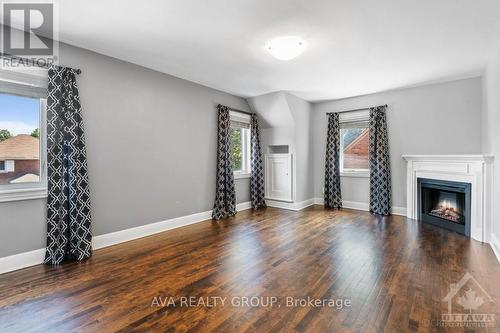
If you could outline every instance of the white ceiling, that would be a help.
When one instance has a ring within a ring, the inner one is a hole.
[[[60,0],[59,4],[60,14],[59,40],[238,95],[246,97],[284,90],[308,100],[336,99],[436,81],[441,81],[480,75],[500,36],[500,0],[239,0]],[[282,35],[298,35],[307,40],[308,48],[299,58],[285,62],[272,58],[264,48],[270,39]]]

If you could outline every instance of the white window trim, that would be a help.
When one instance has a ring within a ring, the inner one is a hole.
[[[47,89],[47,69],[40,69],[38,70],[32,69],[36,72],[26,73],[14,70],[8,70],[6,69],[0,70],[0,81],[4,82],[8,82],[24,86],[28,89],[32,87],[40,89]]]
[[[247,172],[236,171],[232,174],[234,174],[234,178],[235,180],[240,179],[246,179],[251,177],[251,174]]]
[[[369,171],[361,170],[347,170],[345,171],[341,171],[340,174],[341,177],[345,177],[362,178],[369,178],[370,176]]]
[[[234,171],[233,172],[234,179],[243,179],[250,178],[251,174],[250,168],[251,150],[251,142],[250,119],[250,115],[246,114],[240,112],[230,111],[230,119],[237,122],[241,123],[248,124],[248,127],[240,127],[247,129],[247,135],[243,135],[244,132],[242,132],[242,139],[241,137],[243,151],[242,152],[242,170]],[[235,126],[231,128],[236,128]]]
[[[16,184],[0,185],[0,202],[5,202],[34,199],[45,198],[47,197],[47,161],[46,112],[46,99],[41,98],[40,101],[40,162],[40,182]],[[18,75],[27,81],[22,82],[23,85],[19,91],[18,95],[25,96],[29,96],[28,92],[32,86],[36,90],[35,94],[39,94],[40,89],[46,89],[46,82],[44,87],[43,84],[43,80],[40,80],[39,76],[33,76],[32,79],[31,84],[28,83],[31,76],[24,74],[20,74]],[[4,71],[0,71],[0,83],[6,84],[13,83],[12,76],[6,75]],[[5,91],[5,93],[16,93],[9,89],[9,91]],[[19,84],[19,82],[14,83]]]
[[[21,188],[9,190],[4,190],[0,191],[0,202],[6,202],[35,199],[46,198],[48,192],[47,187],[34,187],[32,188]]]
[[[340,112],[339,115],[339,122],[342,123],[356,122],[367,121],[369,120],[369,111],[367,110],[363,110],[361,111],[356,111]]]
[[[343,141],[341,137],[340,144],[340,177],[366,178],[370,178],[370,174],[369,169],[343,169]],[[341,112],[339,115],[339,121],[341,125],[344,123],[363,122],[369,120],[369,111],[361,111]]]

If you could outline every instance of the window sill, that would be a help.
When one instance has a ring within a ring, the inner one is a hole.
[[[243,179],[250,178],[251,176],[251,174],[249,173],[234,173],[234,179]]]
[[[26,200],[45,198],[47,197],[47,188],[27,188],[23,189],[19,189],[7,190],[0,191],[0,202],[8,202]]]
[[[353,171],[349,172],[341,172],[340,175],[341,177],[345,177],[362,178],[368,178],[370,177],[369,172],[363,171]]]

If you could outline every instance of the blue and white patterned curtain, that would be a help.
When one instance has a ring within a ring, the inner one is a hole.
[[[92,255],[91,210],[84,131],[76,77],[77,71],[70,68],[52,66],[48,72],[47,123],[47,149],[48,183],[47,214],[47,242],[45,264],[58,264],[67,260],[84,260]]]
[[[375,107],[370,109],[369,122],[370,147],[369,151],[370,155],[370,212],[382,215],[390,215],[391,211],[391,183],[390,160],[388,136],[385,106]]]
[[[261,207],[267,207],[264,199],[265,194],[264,191],[264,180],[263,163],[260,142],[259,129],[257,115],[252,113],[251,120],[251,168],[250,189],[251,201],[253,209],[257,209]]]
[[[229,133],[230,133],[230,122],[229,107],[218,104],[217,108],[218,112],[217,156],[216,190],[215,200],[212,214],[212,218],[217,220],[223,218],[235,215],[236,213],[236,203],[234,177],[232,166],[232,150]]]
[[[328,118],[327,143],[326,148],[325,174],[324,197],[324,206],[327,208],[341,208],[342,204],[340,181],[340,132],[339,113],[329,113]]]

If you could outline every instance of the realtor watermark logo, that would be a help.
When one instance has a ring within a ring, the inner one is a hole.
[[[471,274],[467,272],[458,282],[450,285],[450,290],[442,301],[447,303],[448,307],[448,311],[441,316],[441,320],[437,320],[433,323],[438,326],[447,327],[479,328],[484,327],[492,327],[496,326],[494,310],[494,304],[493,300],[487,292]]]
[[[1,48],[2,56],[1,67],[21,68],[46,67],[57,63],[59,49],[57,31],[58,17],[56,7],[56,3],[48,1],[32,1],[28,2],[16,1],[0,1],[1,5],[1,14],[3,21],[1,36]]]

